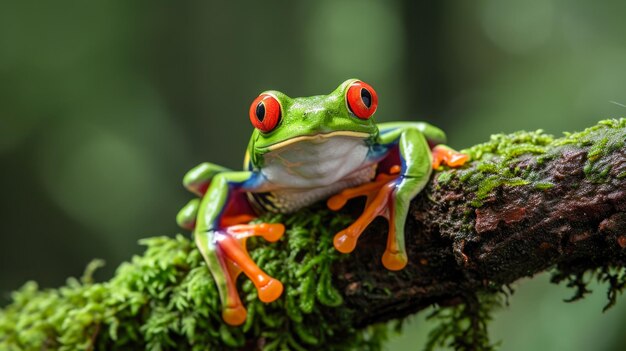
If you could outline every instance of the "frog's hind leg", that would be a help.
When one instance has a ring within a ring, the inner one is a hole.
[[[258,190],[263,178],[258,174],[246,171],[221,173],[215,176],[210,185],[198,208],[197,222],[194,231],[195,241],[207,264],[217,284],[223,308],[222,315],[225,322],[231,325],[240,325],[245,321],[247,313],[239,297],[236,285],[237,276],[242,272],[251,280],[257,289],[259,298],[262,302],[272,302],[282,294],[283,288],[282,284],[261,270],[250,257],[246,249],[246,239],[251,236],[260,236],[269,241],[276,241],[284,234],[284,226],[280,224],[265,223],[253,224],[242,224],[249,221],[253,212],[246,199],[245,192]]]
[[[199,196],[203,196],[206,192],[214,176],[220,173],[231,171],[229,169],[224,167],[207,162],[204,162],[193,168],[184,175],[183,182],[184,187],[193,193]]]
[[[204,162],[187,172],[183,180],[184,187],[191,192],[201,197],[205,194],[213,178],[220,173],[229,171],[228,169],[208,162]],[[200,198],[194,198],[185,205],[178,213],[176,217],[177,224],[182,228],[189,230],[194,230],[197,215],[200,204]]]
[[[176,218],[177,224],[181,227],[188,230],[193,230],[196,224],[196,220],[200,205],[200,198],[194,198],[179,211]],[[256,218],[256,216],[249,214],[238,214],[240,215],[226,216],[222,218],[222,225],[227,227],[232,225],[249,222]]]
[[[193,230],[195,226],[199,207],[200,205],[200,198],[194,198],[185,205],[178,213],[176,217],[176,221],[179,227],[189,230]]]

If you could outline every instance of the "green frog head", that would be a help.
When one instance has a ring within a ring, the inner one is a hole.
[[[376,110],[378,102],[377,94],[371,86],[357,79],[349,79],[341,84],[331,94],[307,97],[292,98],[279,91],[267,91],[260,94],[252,103],[249,112],[251,122],[255,128],[248,146],[247,153],[254,168],[261,167],[264,154],[301,141],[310,141],[321,140],[336,136],[345,136],[358,138],[366,140],[374,140],[378,134],[378,128],[372,117]]]

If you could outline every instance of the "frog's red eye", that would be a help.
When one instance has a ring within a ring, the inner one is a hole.
[[[281,109],[280,104],[276,98],[269,94],[262,94],[254,100],[250,107],[249,114],[250,120],[254,127],[265,133],[272,131],[277,126],[281,116]]]
[[[376,112],[378,101],[377,94],[371,86],[366,83],[359,81],[355,81],[349,88],[346,94],[347,103],[350,110],[354,115],[361,119],[368,119]]]

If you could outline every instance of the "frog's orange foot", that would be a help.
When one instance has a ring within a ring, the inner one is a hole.
[[[327,207],[332,210],[336,211],[344,207],[348,200],[362,196],[367,196],[366,208],[372,200],[376,197],[382,187],[391,181],[396,179],[401,169],[400,166],[396,166],[390,167],[389,174],[382,173],[378,174],[375,180],[355,187],[345,189],[341,192],[331,197],[327,200]]]
[[[436,145],[432,150],[432,154],[433,160],[432,165],[433,169],[437,169],[441,164],[446,165],[450,167],[459,167],[465,164],[469,159],[469,155],[458,152],[444,145]]]
[[[250,257],[246,248],[246,238],[253,236],[261,236],[268,241],[273,242],[279,240],[285,232],[284,224],[270,223],[261,223],[259,224],[244,224],[232,225],[215,234],[215,242],[219,249],[218,254],[225,265],[228,275],[227,291],[228,298],[222,313],[223,320],[230,325],[236,326],[242,324],[246,319],[247,313],[240,300],[235,283],[238,276],[242,271],[249,278],[256,287],[259,299],[263,302],[268,303],[274,301],[280,297],[283,291],[283,286],[281,282],[262,271]]]
[[[394,270],[398,270],[404,268],[408,261],[405,253],[398,252],[395,242],[395,229],[393,225],[393,210],[395,197],[394,192],[397,186],[397,180],[400,167],[395,166],[390,170],[390,174],[379,174],[375,181],[352,188],[346,189],[340,193],[329,198],[326,205],[332,210],[337,210],[341,208],[346,204],[348,200],[360,196],[367,196],[365,209],[359,218],[348,227],[335,235],[333,242],[336,249],[343,253],[350,253],[355,249],[358,239],[363,232],[367,227],[376,217],[381,216],[387,218],[390,222],[387,246],[382,260],[383,264],[387,269]]]

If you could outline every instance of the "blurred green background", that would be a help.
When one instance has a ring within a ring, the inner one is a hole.
[[[32,278],[48,288],[63,284],[66,277],[80,275],[85,264],[94,257],[104,258],[108,264],[97,276],[107,280],[120,262],[143,250],[136,242],[141,237],[176,234],[175,213],[191,197],[180,185],[183,174],[197,163],[208,161],[239,168],[251,129],[247,115],[249,104],[263,89],[278,89],[292,96],[327,94],[348,77],[358,77],[374,86],[380,98],[377,120],[426,120],[447,130],[452,147],[461,148],[486,140],[491,133],[543,129],[551,133],[579,130],[603,118],[626,116],[626,56],[626,1],[489,0],[481,1],[320,1],[311,2],[160,2],[152,1],[52,2],[8,1],[0,3],[0,224],[0,302],[7,303],[11,291]],[[492,325],[492,338],[504,340],[502,350],[623,350],[626,301],[603,315],[604,288],[599,286],[591,297],[574,305],[561,302],[571,294],[565,288],[549,285],[546,274],[518,283],[510,307],[500,311]],[[420,349],[429,326],[419,314],[388,346],[389,351]]]

